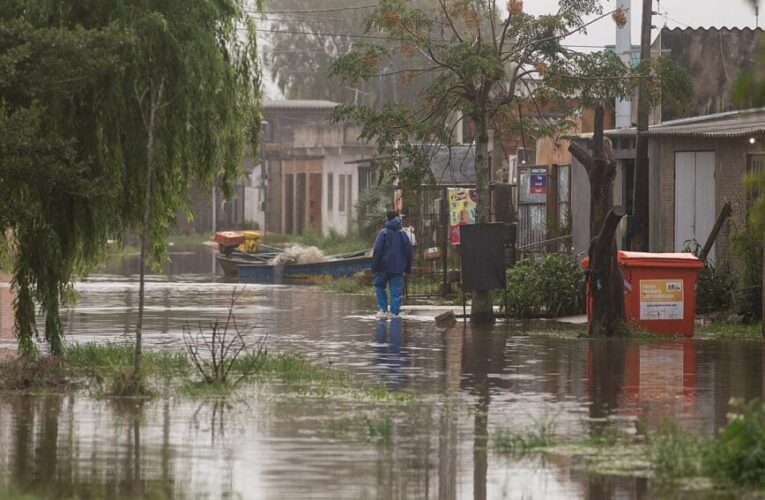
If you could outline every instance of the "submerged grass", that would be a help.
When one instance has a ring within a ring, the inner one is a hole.
[[[504,427],[498,427],[491,436],[491,446],[496,452],[513,456],[518,456],[534,450],[551,446],[556,442],[556,426],[554,420],[546,419],[536,423],[534,427],[519,431],[515,431]]]
[[[230,395],[235,389],[233,384],[210,384],[202,382],[194,371],[185,352],[178,350],[148,350],[143,353],[142,377],[131,377],[133,364],[133,345],[121,343],[84,343],[67,346],[63,358],[43,357],[32,361],[16,358],[0,363],[0,389],[13,390],[64,390],[75,382],[81,382],[101,388],[110,395],[145,395],[152,392],[151,382],[164,381],[167,388],[180,390],[182,394],[195,397]],[[244,354],[235,360],[232,372],[248,374],[242,382],[276,382],[287,392],[303,396],[332,397],[397,404],[409,403],[413,398],[410,393],[390,391],[382,385],[364,381],[346,371],[315,362],[296,354],[269,354],[253,352]]]
[[[724,322],[714,322],[707,325],[696,327],[694,335],[698,338],[702,338],[724,340],[762,340],[762,323],[746,324],[735,324]]]

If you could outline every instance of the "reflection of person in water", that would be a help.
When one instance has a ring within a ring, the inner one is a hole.
[[[401,320],[394,320],[389,323],[383,322],[377,322],[376,326],[373,365],[381,367],[380,374],[384,376],[386,380],[386,385],[391,389],[402,389],[406,384],[406,379],[403,369],[404,362],[402,352],[403,332]]]

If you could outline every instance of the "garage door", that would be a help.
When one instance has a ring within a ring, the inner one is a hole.
[[[703,245],[710,233],[714,224],[715,216],[715,152],[677,152],[675,156],[675,251],[681,251],[691,240]],[[714,261],[715,252],[714,245],[709,254],[709,259]]]

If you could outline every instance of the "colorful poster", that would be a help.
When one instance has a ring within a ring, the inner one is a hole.
[[[460,237],[459,226],[465,224],[475,224],[476,193],[474,189],[460,188],[449,188],[447,192],[449,206],[450,226],[450,238],[452,244],[460,244]]]
[[[640,280],[640,320],[682,320],[684,315],[684,305],[683,284],[683,280]]]
[[[531,168],[529,172],[529,194],[546,194],[547,174],[546,168]]]

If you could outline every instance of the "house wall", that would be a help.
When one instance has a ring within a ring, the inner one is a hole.
[[[660,235],[659,250],[667,252],[680,250],[674,247],[675,223],[675,153],[685,151],[715,151],[715,214],[718,214],[721,208],[726,202],[730,202],[732,210],[731,217],[723,225],[715,245],[717,268],[733,270],[737,267],[731,251],[730,239],[732,235],[745,224],[746,210],[743,182],[746,172],[747,154],[760,153],[764,150],[760,144],[750,145],[747,138],[715,139],[664,138],[651,140],[657,142],[660,155],[660,204],[657,218],[660,224],[658,231]]]
[[[358,199],[358,164],[350,164],[346,162],[362,159],[366,155],[358,154],[342,154],[328,154],[324,159],[324,171],[322,179],[324,198],[322,204],[322,226],[324,234],[328,234],[332,230],[345,235],[351,226],[355,212],[355,204]],[[347,201],[347,193],[343,211],[340,210],[340,191],[339,183],[341,176],[351,176],[351,202],[349,207]],[[332,204],[328,203],[329,188],[328,183],[328,176],[331,172],[332,176],[333,188]]]
[[[311,227],[310,218],[311,201],[310,196],[312,178],[310,174],[322,174],[323,158],[294,158],[282,160],[281,196],[282,214],[287,214],[287,204],[291,204],[292,217],[282,216],[282,233],[293,234],[300,234]],[[286,191],[290,188],[286,180],[288,175],[292,175],[293,180],[291,184],[292,190],[291,194]],[[299,174],[305,175],[305,183],[301,186],[298,181]],[[314,229],[321,230],[320,224],[313,224]]]

